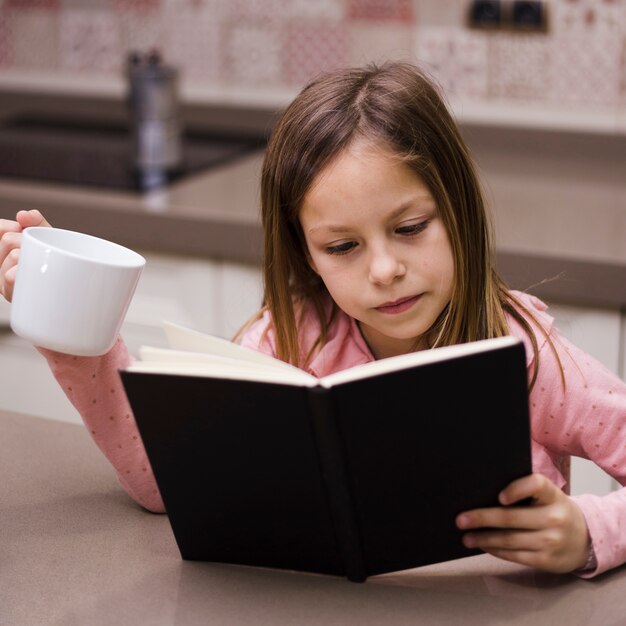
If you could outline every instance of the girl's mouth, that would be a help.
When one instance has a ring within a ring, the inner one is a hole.
[[[419,299],[422,294],[414,296],[400,299],[396,301],[383,304],[375,308],[379,312],[387,314],[399,314],[404,312],[411,308]]]

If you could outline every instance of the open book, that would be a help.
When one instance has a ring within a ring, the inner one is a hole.
[[[291,569],[344,576],[356,582],[371,576],[478,553],[463,546],[454,522],[456,514],[472,508],[497,505],[497,493],[511,481],[531,472],[527,377],[523,343],[510,336],[413,353],[365,364],[319,379],[267,355],[172,324],[164,324],[171,349],[142,347],[139,361],[120,372],[181,553],[187,559]]]

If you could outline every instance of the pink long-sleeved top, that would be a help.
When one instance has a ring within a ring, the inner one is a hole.
[[[542,473],[567,492],[568,488],[570,455],[591,459],[622,485],[626,485],[626,384],[596,360],[559,335],[545,304],[533,296],[512,292],[550,335],[565,375],[564,388],[558,361],[544,334],[530,318],[539,344],[539,373],[530,395],[533,471]],[[132,359],[123,341],[119,338],[112,350],[102,357],[77,357],[41,350],[59,383],[80,414],[93,439],[116,470],[120,483],[130,496],[151,512],[164,512],[164,506],[117,371],[128,366]],[[591,577],[626,562],[626,508],[626,486],[604,496],[589,495],[573,496],[585,515],[598,566],[579,575]],[[321,377],[374,359],[353,318],[340,313],[330,331],[327,342],[315,355],[307,369],[313,375]],[[247,330],[241,341],[242,345],[276,356],[273,332],[265,333],[271,318],[267,313]],[[312,311],[306,313],[300,327],[300,344],[305,354],[319,334],[319,324]],[[533,365],[533,353],[530,341],[518,323],[508,318],[510,333],[524,341],[529,375]]]

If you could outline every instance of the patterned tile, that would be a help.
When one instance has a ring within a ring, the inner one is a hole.
[[[291,0],[288,4],[288,15],[293,18],[334,21],[340,21],[345,17],[346,9],[344,0]]]
[[[144,51],[163,48],[165,39],[164,32],[166,22],[158,11],[137,11],[136,10],[119,12],[118,17],[120,33],[120,40],[123,51],[126,52],[133,50]]]
[[[445,2],[429,0],[413,0],[414,14],[414,18],[418,25],[422,25],[430,27],[465,27],[469,4],[468,0],[446,0]]]
[[[324,22],[318,21],[292,21],[286,28],[283,54],[286,82],[293,85],[302,86],[312,78],[321,72],[346,64],[348,57],[348,32],[345,23]]]
[[[282,62],[282,31],[269,22],[263,21],[240,21],[228,24],[223,31],[225,37],[223,47],[225,54],[224,79],[229,83],[248,85],[274,85],[279,84],[283,81]]]
[[[380,24],[374,24],[364,21],[353,21],[350,26],[350,40],[349,63],[358,65],[370,62],[383,62],[387,60],[399,60],[414,61],[414,28],[409,24],[388,22]]]
[[[486,96],[488,85],[488,35],[458,28],[428,28],[424,27],[417,30],[416,59],[434,76],[446,93],[460,97],[479,98]]]
[[[283,0],[231,0],[230,5],[230,11],[232,18],[237,19],[267,21],[278,21],[288,16],[289,10],[286,6],[291,3]]]
[[[414,17],[413,4],[412,0],[346,0],[347,6],[348,16],[353,19],[382,20],[395,20],[411,22]]]
[[[179,66],[183,75],[213,82],[219,78],[220,68],[223,63],[221,44],[221,35],[220,22],[208,4],[194,4],[189,2],[177,7],[168,6],[161,24],[164,34],[162,49],[164,56],[170,63]]]
[[[554,0],[551,4],[553,31],[556,35],[589,34],[603,35],[610,32],[626,30],[626,0]]]
[[[618,33],[606,34],[602,37],[587,35],[563,35],[555,39],[553,46],[551,70],[548,80],[548,97],[552,100],[563,102],[602,104],[616,104],[620,98],[623,69],[623,56],[624,40]]]
[[[551,46],[545,36],[533,34],[502,34],[498,33],[491,36],[489,44],[489,95],[493,97],[532,100],[540,100],[545,98],[549,75]]]
[[[113,13],[106,11],[91,9],[65,9],[60,11],[60,64],[62,68],[75,71],[95,71],[105,73],[112,73],[121,71],[125,57],[120,44],[119,22]]]
[[[223,18],[231,14],[231,4],[230,0],[159,0],[164,19],[179,12],[186,13],[192,12],[209,13],[216,19]]]
[[[14,11],[12,18],[12,46],[11,51],[12,63],[14,67],[29,69],[49,69],[57,67],[59,54],[58,25],[58,12],[45,9],[31,9],[23,11]]]

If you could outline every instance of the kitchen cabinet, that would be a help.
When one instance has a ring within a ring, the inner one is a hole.
[[[44,359],[31,344],[14,335],[4,323],[0,335],[0,409],[67,421],[80,422],[80,417],[53,378]]]
[[[140,344],[165,345],[165,338],[161,330],[161,321],[166,320],[229,339],[260,306],[262,299],[262,285],[260,269],[253,265],[215,260],[200,259],[144,253],[147,262],[135,295],[127,313],[121,333],[132,353],[136,355]]]

